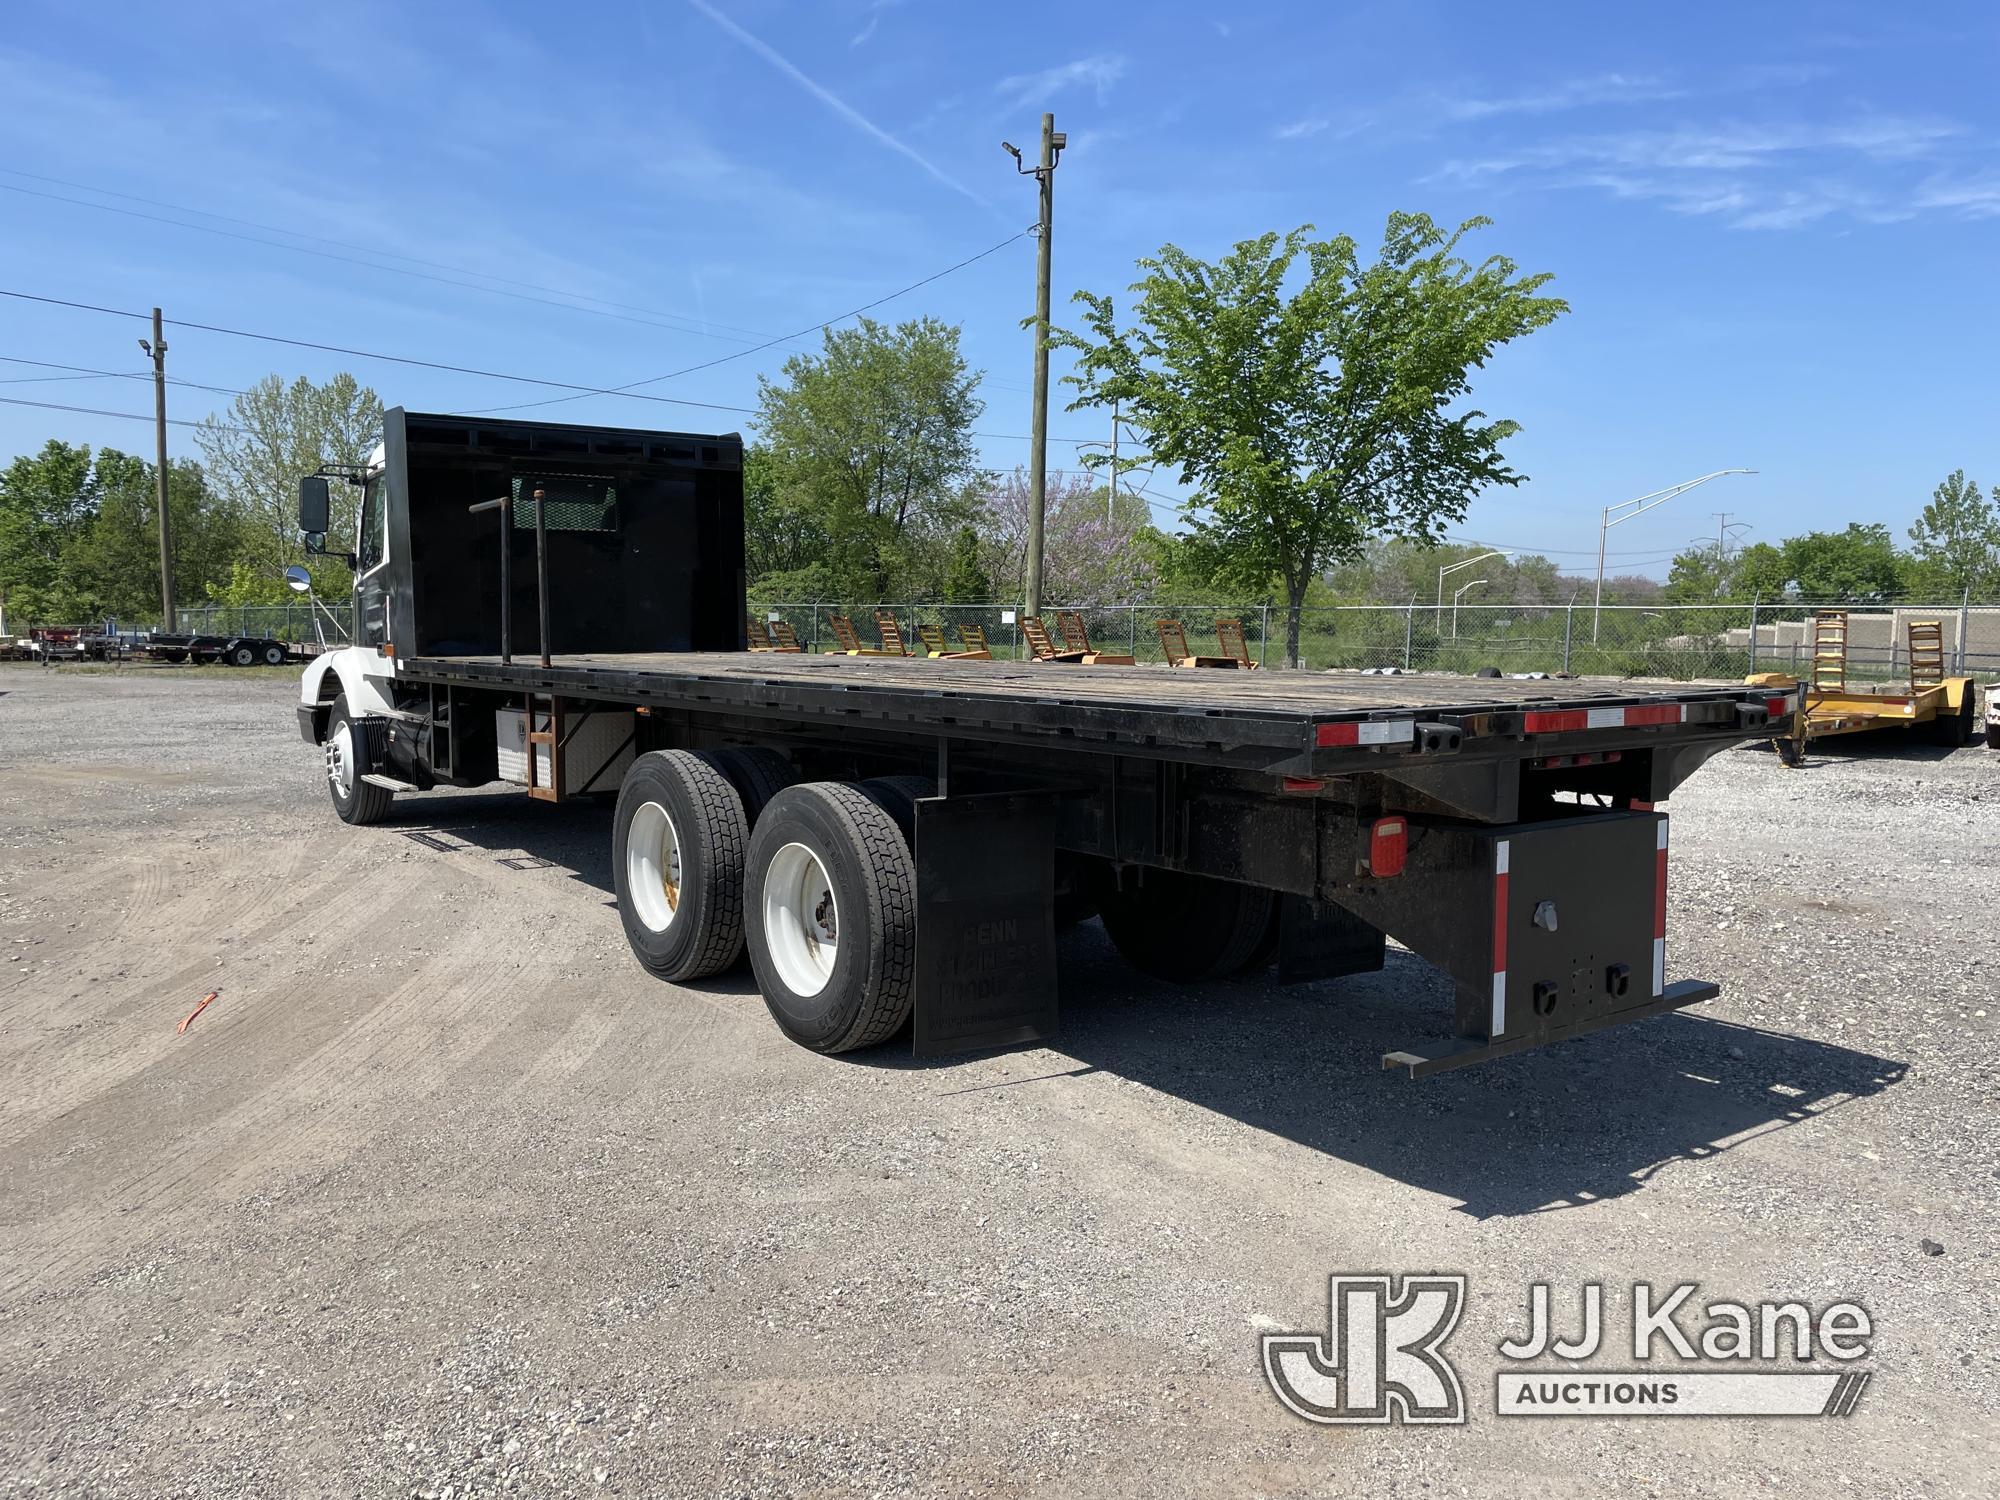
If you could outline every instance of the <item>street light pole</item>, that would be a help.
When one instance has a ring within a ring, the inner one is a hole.
[[[1439,570],[1436,614],[1438,627],[1442,625],[1442,608],[1444,588],[1444,580],[1447,575],[1491,558],[1500,557],[1510,557],[1515,554],[1510,550],[1502,549],[1487,552],[1449,565],[1440,566]]]
[[[1602,596],[1608,530],[1656,507],[1687,491],[1723,476],[1756,474],[1755,470],[1737,468],[1711,472],[1689,481],[1602,508],[1593,613],[1592,644],[1598,644],[1601,618]]]
[[[1452,640],[1458,639],[1458,614],[1459,604],[1465,592],[1488,581],[1484,579],[1475,579],[1455,590],[1453,600]]]
[[[161,630],[171,632],[177,628],[172,577],[172,552],[169,505],[169,478],[166,429],[166,380],[164,369],[167,346],[163,337],[162,309],[155,307],[152,311],[152,340],[140,339],[139,344],[154,365],[156,445],[156,489],[162,618]]]

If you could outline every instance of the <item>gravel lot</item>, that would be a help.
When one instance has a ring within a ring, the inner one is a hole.
[[[1827,754],[1795,773],[1755,749],[1720,755],[1675,799],[1670,971],[1722,981],[1724,998],[1693,1011],[1416,1084],[1378,1070],[1383,1049],[1440,1032],[1445,986],[1425,964],[1396,953],[1384,974],[1288,991],[1258,983],[1186,993],[1135,980],[1092,924],[1069,937],[1060,1045],[924,1066],[896,1049],[825,1060],[784,1043],[743,976],[688,990],[652,982],[629,959],[609,895],[608,810],[485,793],[407,798],[388,827],[340,826],[292,719],[288,680],[5,669],[0,695],[0,1493],[129,1495],[1738,1494],[1991,1495],[2000,1435],[2000,1151],[1996,1149],[2000,756],[1982,748]],[[1700,1281],[1702,1297],[1860,1299],[1876,1317],[1872,1384],[1848,1420],[1496,1419],[1496,1351],[1540,1278],[1573,1310],[1576,1284]],[[1324,1329],[1329,1271],[1463,1271],[1471,1301],[1450,1345],[1472,1408],[1464,1428],[1313,1428],[1282,1411],[1259,1373],[1259,1329]],[[179,1037],[178,1020],[214,987],[221,996]]]

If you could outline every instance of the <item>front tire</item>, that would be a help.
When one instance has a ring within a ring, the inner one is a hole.
[[[652,751],[637,757],[620,786],[614,820],[613,871],[618,907],[632,952],[651,973],[671,981],[695,980],[725,971],[743,950],[744,857],[749,834],[741,797],[717,768],[690,752]]]
[[[395,794],[362,778],[375,767],[368,722],[353,715],[343,694],[335,698],[329,715],[324,746],[326,776],[336,813],[347,823],[359,826],[379,823],[389,812]]]
[[[913,1004],[916,925],[915,874],[908,843],[893,817],[859,786],[820,781],[787,788],[769,803],[751,839],[746,897],[748,946],[753,970],[772,1017],[788,1038],[814,1051],[833,1054],[881,1043],[896,1033],[908,1019]]]

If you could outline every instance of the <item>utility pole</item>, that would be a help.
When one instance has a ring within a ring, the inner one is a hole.
[[[169,477],[167,448],[166,381],[164,369],[167,346],[163,337],[162,310],[156,306],[152,311],[152,338],[139,340],[140,346],[154,364],[156,423],[156,473],[162,618],[161,630],[171,632],[177,627],[172,579],[172,553],[169,502]]]
[[[1036,177],[1039,190],[1036,320],[1030,467],[1030,510],[1025,607],[1028,615],[1040,614],[1046,497],[1046,461],[1048,378],[1048,340],[1050,319],[1053,174],[1067,137],[1053,129],[1053,113],[1042,114],[1039,164],[1033,171],[1021,165],[1021,152],[1005,141],[1002,146],[1015,160],[1018,172]]]
[[[1107,502],[1107,529],[1115,527],[1115,500],[1116,496],[1119,428],[1118,402],[1114,399],[1110,448],[1109,486]]]

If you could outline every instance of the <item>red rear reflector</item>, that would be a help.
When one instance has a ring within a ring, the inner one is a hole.
[[[1775,697],[1767,699],[1765,704],[1768,714],[1772,717],[1779,717],[1789,714],[1792,710],[1792,700],[1788,695],[1783,697]]]
[[[1625,727],[1665,724],[1679,724],[1683,715],[1681,704],[1666,704],[1628,707],[1624,712]]]
[[[1359,743],[1359,725],[1355,723],[1324,723],[1317,726],[1316,743],[1322,747],[1352,746]]]
[[[1524,715],[1524,732],[1531,734],[1574,731],[1585,729],[1588,724],[1588,713],[1582,710],[1563,711],[1530,711]]]
[[[1282,789],[1286,792],[1315,792],[1324,788],[1325,780],[1318,778],[1287,776],[1282,779]]]
[[[1407,851],[1407,822],[1401,815],[1375,819],[1370,828],[1368,864],[1370,874],[1377,878],[1390,878],[1401,874],[1405,866]]]

